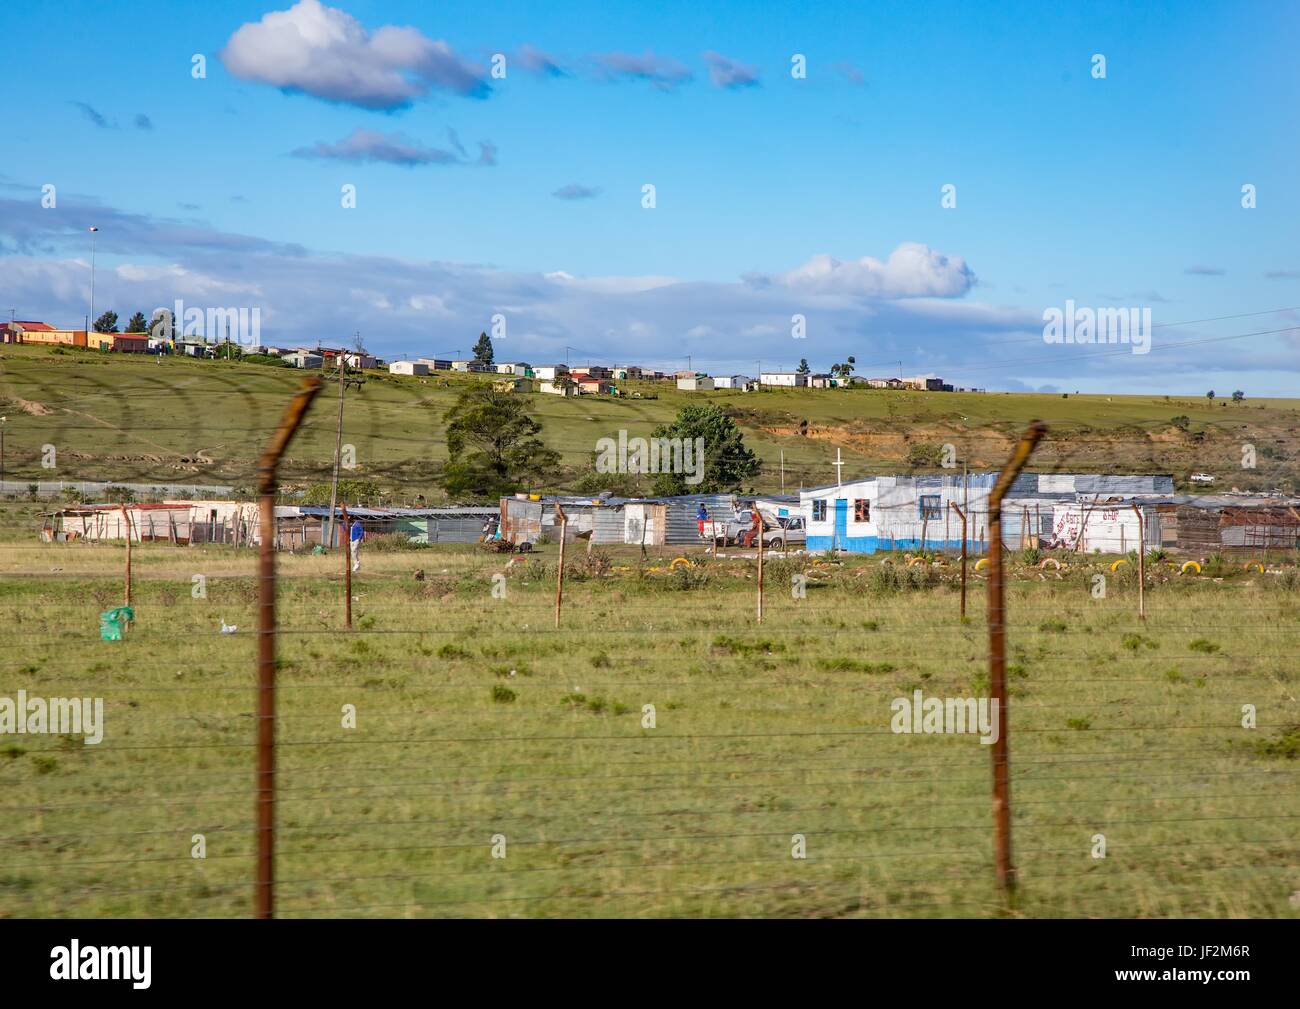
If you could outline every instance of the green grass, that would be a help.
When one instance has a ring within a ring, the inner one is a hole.
[[[850,467],[844,475],[873,471],[906,472],[913,452],[951,443],[972,468],[996,468],[1004,461],[1017,434],[1031,418],[1049,422],[1052,431],[1034,457],[1034,468],[1080,471],[1169,472],[1183,480],[1194,469],[1218,473],[1221,486],[1295,488],[1300,482],[1300,400],[1247,400],[1243,405],[1208,405],[1204,398],[918,393],[860,389],[682,393],[670,383],[628,383],[627,389],[650,398],[528,396],[549,444],[561,452],[564,464],[545,489],[564,489],[589,470],[597,439],[626,429],[631,437],[647,435],[685,404],[707,399],[731,410],[764,466],[757,488],[779,490],[783,452],[786,489],[825,484],[835,477],[830,462],[841,449]],[[75,352],[56,354],[45,348],[6,347],[0,357],[0,407],[8,417],[4,473],[11,479],[94,479],[220,483],[252,488],[256,461],[303,373],[247,363]],[[439,498],[434,479],[446,457],[443,415],[465,383],[482,380],[467,376],[398,377],[372,371],[363,390],[348,392],[343,442],[354,445],[358,468],[349,476],[377,479],[400,502]],[[332,463],[338,398],[332,386],[319,397],[282,468],[289,485],[326,479]],[[1240,469],[1244,443],[1257,446],[1257,468]],[[44,445],[56,446],[56,468],[40,467]],[[1186,432],[1171,424],[1176,415],[1190,418]]]
[[[972,697],[988,683],[982,581],[972,585],[968,625],[959,623],[951,567],[931,588],[878,583],[874,558],[827,565],[801,601],[770,580],[763,625],[755,624],[753,562],[696,559],[692,588],[639,564],[634,550],[613,552],[611,576],[575,576],[565,589],[562,631],[553,629],[554,549],[510,575],[507,600],[492,599],[490,577],[506,559],[470,551],[368,554],[352,586],[358,631],[342,632],[341,557],[280,557],[278,912],[285,916],[985,916],[1003,913],[991,865],[990,752],[971,736],[891,734],[889,701],[921,688],[928,696]],[[1075,563],[1059,582],[1010,562],[1008,639],[1014,851],[1021,882],[1014,914],[1029,916],[1295,916],[1300,778],[1296,669],[1300,595],[1267,578],[1183,579],[1155,572],[1139,622],[1134,585],[1116,584],[1103,601],[1090,597],[1089,573],[1101,560]],[[95,748],[72,739],[27,735],[0,749],[0,914],[11,916],[242,916],[252,911],[256,584],[251,552],[147,545],[134,551],[136,623],[123,643],[98,640],[97,611],[121,602],[121,548],[25,543],[0,547],[0,613],[11,645],[0,660],[0,696],[103,696],[106,740]],[[190,597],[191,574],[207,574],[207,599]],[[1259,728],[1240,728],[1244,703],[1257,706]],[[1090,858],[1096,833],[1106,835],[1108,858]],[[806,838],[807,860],[790,858],[794,834]],[[344,705],[356,706],[356,729],[340,727]],[[207,859],[191,858],[196,833],[206,836]],[[492,858],[494,836],[505,835],[506,859]]]

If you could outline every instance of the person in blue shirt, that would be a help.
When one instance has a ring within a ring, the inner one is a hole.
[[[360,550],[365,537],[365,532],[359,519],[354,519],[349,532],[352,570],[355,572],[359,571],[360,563]]]
[[[708,519],[708,513],[703,501],[698,505],[696,517],[697,518],[698,534],[702,540],[705,535],[705,524]]]

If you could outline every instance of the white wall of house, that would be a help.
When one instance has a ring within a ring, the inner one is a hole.
[[[718,389],[734,389],[743,388],[754,380],[746,375],[723,375],[714,377],[714,386]]]
[[[708,376],[696,376],[689,378],[679,378],[677,381],[677,389],[687,391],[713,391],[715,384],[713,378]]]
[[[788,373],[760,373],[760,384],[771,386],[794,387],[806,387],[808,380],[808,375],[792,372]]]
[[[409,361],[396,361],[389,364],[389,370],[390,374],[414,376],[421,376],[428,375],[429,371],[429,367],[425,364],[419,362]]]
[[[568,367],[559,365],[553,365],[551,366],[541,366],[533,369],[533,376],[538,379],[549,382],[553,382],[558,378],[568,373]]]

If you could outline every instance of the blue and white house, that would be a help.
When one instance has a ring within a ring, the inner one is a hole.
[[[961,549],[961,520],[949,504],[954,504],[967,515],[967,550],[982,550],[987,542],[988,500],[998,474],[992,471],[949,475],[877,476],[800,491],[800,506],[807,530],[807,550],[873,554],[879,550]],[[1166,494],[1172,492],[1172,476],[1021,473],[1004,499],[1002,514],[1003,543],[1012,549],[1024,543],[1034,545],[1052,537],[1054,506],[1121,495]]]

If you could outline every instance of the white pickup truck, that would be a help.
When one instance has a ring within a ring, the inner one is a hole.
[[[765,548],[779,550],[791,545],[803,545],[806,540],[802,516],[779,517],[766,513],[762,513],[764,529],[763,540]],[[713,542],[718,546],[741,545],[753,525],[752,512],[743,512],[726,521],[718,520],[705,521],[703,539]]]

